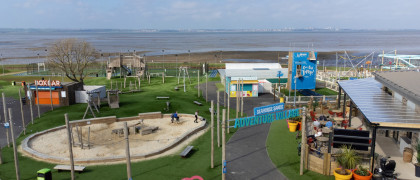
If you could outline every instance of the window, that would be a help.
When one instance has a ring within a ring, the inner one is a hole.
[[[297,77],[301,77],[302,75],[301,66],[303,65],[297,65],[296,68],[296,75]]]

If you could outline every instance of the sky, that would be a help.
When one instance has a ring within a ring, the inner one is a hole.
[[[402,1],[392,0],[0,0],[0,28],[82,29],[271,29],[294,28],[305,28],[312,27],[316,28],[365,29],[420,29],[419,19],[420,15],[420,0],[406,0]]]

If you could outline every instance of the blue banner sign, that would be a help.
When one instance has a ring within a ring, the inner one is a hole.
[[[274,112],[283,110],[284,108],[284,103],[275,103],[277,104],[266,105],[268,106],[255,107],[254,110],[254,116],[260,115],[262,114],[266,114]]]
[[[234,128],[237,128],[251,126],[262,124],[270,123],[277,120],[281,120],[300,116],[300,110],[299,108],[297,109],[286,110],[269,114],[260,115],[256,116],[247,117],[235,119],[235,123]]]

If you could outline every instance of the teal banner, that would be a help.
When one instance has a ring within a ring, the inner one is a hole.
[[[286,119],[300,116],[300,110],[299,108],[297,109],[286,110],[269,114],[260,115],[256,116],[247,117],[235,119],[235,123],[234,128],[237,128],[251,126],[262,124],[270,123],[274,121]]]

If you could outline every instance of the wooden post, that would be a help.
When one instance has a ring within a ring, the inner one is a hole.
[[[1,147],[0,149],[0,164],[3,164],[2,157]]]
[[[4,112],[4,120],[6,124],[8,122],[7,109],[6,110],[7,106],[5,99],[5,95],[3,91],[2,95],[2,99]],[[10,146],[9,133],[9,129],[6,129],[6,134],[7,144],[9,148]]]
[[[32,125],[34,123],[33,110],[32,102],[33,96],[33,94],[31,90],[29,88],[30,96],[30,100],[29,98],[30,107],[31,119]]]
[[[88,128],[88,149],[90,149],[90,125]]]
[[[126,155],[127,171],[127,179],[130,180],[132,179],[131,172],[131,164],[130,155],[129,146],[128,131],[127,122],[124,122],[124,134],[126,142]]]
[[[239,89],[240,91],[239,86],[239,80],[237,80],[236,87],[236,118],[240,117],[239,116]]]
[[[71,179],[73,180],[75,179],[74,172],[74,163],[72,147],[73,143],[72,144],[72,139],[70,129],[68,115],[69,114],[65,113],[65,121],[67,132],[68,137],[69,153],[70,158],[71,174]]]
[[[223,91],[224,97],[223,105],[226,109],[227,106],[226,105],[226,91]],[[226,88],[225,87],[225,89],[226,89]]]
[[[14,136],[14,132],[13,128],[14,129],[12,113],[12,109],[10,108],[8,108],[10,124],[11,134],[13,147],[14,155],[14,159],[16,174],[16,179],[19,180],[20,180],[19,164],[18,160],[17,147]]]
[[[162,73],[162,80],[164,85],[165,81],[165,76],[164,78],[165,75],[163,71]]]
[[[217,121],[217,143],[219,148],[220,146],[220,120],[219,116],[220,118],[220,111],[219,113],[220,108],[219,110],[220,104],[219,97],[220,91],[217,91],[217,119],[216,117]]]
[[[226,118],[228,122],[230,118],[230,84],[228,88],[227,100],[228,102],[227,114]],[[229,127],[227,127],[227,132],[229,135]],[[229,123],[227,123],[227,126],[229,126]]]
[[[139,76],[138,78],[138,89],[140,92],[141,88],[141,80]]]
[[[51,81],[50,77],[48,82],[50,94],[50,100],[51,110],[53,111],[54,110],[53,105],[52,92],[51,85]]]
[[[199,69],[197,74],[198,76],[198,80],[197,78],[198,82],[197,88],[198,90],[198,97],[200,97],[200,71]]]
[[[21,95],[21,90],[19,87],[19,96],[20,106],[21,114],[22,122],[22,126],[24,134],[25,136],[26,134],[26,126],[24,118],[23,107]]]
[[[243,117],[243,104],[244,96],[243,96],[244,82],[242,78],[241,88],[242,86],[241,91],[241,117]]]
[[[84,149],[83,145],[84,147],[83,142],[83,138],[82,127],[80,127],[80,137],[81,149]]]
[[[124,78],[124,86],[122,87],[126,88],[126,75]]]
[[[211,100],[211,113],[210,111],[211,115],[211,168],[214,168],[214,107],[213,100]]]
[[[36,89],[37,103],[38,117],[39,119],[40,117],[41,113],[40,115],[39,101],[39,96],[38,85],[37,81],[35,81]]]
[[[306,131],[306,107],[303,107],[302,114],[301,113],[302,121],[302,136],[301,147],[301,151],[300,168],[300,175],[303,175],[304,165],[304,155],[306,147],[305,145],[307,144]]]
[[[222,118],[222,180],[225,180],[226,177],[225,176],[224,170],[226,167],[225,168],[226,158],[226,151],[225,153],[226,149],[225,136],[225,132],[226,116],[226,109],[223,109]]]
[[[206,98],[205,96],[206,99],[206,102],[208,102],[208,75],[206,72],[206,85],[205,94]]]

